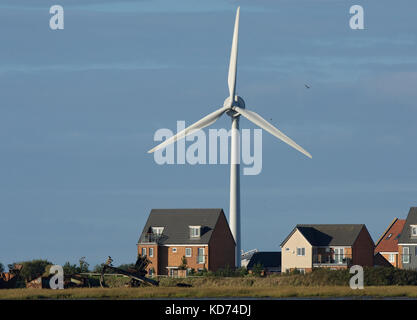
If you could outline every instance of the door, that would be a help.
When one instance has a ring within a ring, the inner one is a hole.
[[[335,248],[334,250],[335,258],[335,260],[334,258],[336,264],[340,264],[343,263],[344,255],[344,248]]]
[[[197,261],[198,264],[204,264],[205,262],[205,258],[204,254],[205,252],[204,248],[198,248],[198,252]]]

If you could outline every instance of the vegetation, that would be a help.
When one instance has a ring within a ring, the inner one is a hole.
[[[0,273],[4,272],[4,266],[0,261]]]
[[[47,260],[37,259],[35,259],[35,260],[19,262],[16,264],[20,264],[24,265],[20,273],[20,277],[21,279],[26,281],[30,281],[42,275],[47,271],[47,267],[54,264]],[[9,265],[9,269],[13,269],[12,268],[15,263]]]
[[[71,274],[84,273],[89,272],[89,264],[86,262],[85,257],[83,257],[79,260],[79,264],[78,266],[75,264],[71,264],[70,262],[66,262],[63,267],[64,273],[65,274]]]
[[[264,269],[262,264],[258,263],[254,265],[252,269],[252,274],[255,276],[261,276]]]
[[[288,278],[282,282],[284,282],[289,285],[316,286],[343,285],[348,286],[352,274],[350,274],[348,269],[332,270],[321,268],[315,268],[312,273],[300,274],[296,272],[283,274],[283,278]],[[417,285],[417,271],[400,269],[388,267],[364,267],[364,286],[388,286],[397,285],[401,286],[412,285]]]
[[[181,263],[179,267],[177,268],[180,270],[186,270],[187,268],[187,264],[188,262],[185,256],[183,256],[181,260]]]
[[[133,263],[129,263],[131,264],[122,264],[117,267],[118,268],[122,270],[127,271],[130,269],[134,269],[135,268],[135,264]]]
[[[417,298],[417,287],[413,286],[367,287],[363,290],[353,290],[346,286],[333,286],[315,287],[295,286],[264,287],[256,286],[250,287],[246,286],[226,287],[220,287],[210,286],[202,288],[197,287],[187,288],[170,287],[172,288],[160,287],[118,288],[77,288],[61,290],[35,289],[18,289],[0,290],[0,299],[89,299],[93,298],[100,299],[126,299],[149,298],[174,298],[231,297],[277,298],[300,297],[326,298],[333,297],[357,298],[366,297],[380,298],[387,297],[402,297]],[[256,278],[259,280],[264,280],[264,278]]]

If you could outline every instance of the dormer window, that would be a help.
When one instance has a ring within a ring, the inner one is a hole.
[[[409,226],[411,227],[411,236],[416,237],[417,237],[417,225],[413,225]]]
[[[164,228],[165,227],[152,227],[152,233],[156,235],[162,235]]]
[[[201,226],[189,226],[190,230],[190,237],[193,238],[199,238],[201,234]]]

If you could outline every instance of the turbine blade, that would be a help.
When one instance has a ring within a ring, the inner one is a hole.
[[[170,144],[187,136],[200,129],[202,129],[212,124],[219,118],[220,118],[223,113],[229,109],[228,107],[223,107],[208,115],[186,128],[175,135],[167,139],[152,149],[147,152],[152,153],[160,149],[165,147]]]
[[[268,132],[286,143],[292,147],[305,155],[310,158],[312,158],[311,154],[304,149],[283,133],[268,122],[255,112],[244,109],[238,107],[234,107],[234,110],[247,119]]]
[[[229,93],[231,98],[231,101],[233,101],[235,95],[236,85],[237,66],[238,44],[239,21],[240,9],[238,6],[235,21],[234,31],[232,43],[232,44],[229,67],[228,80]]]

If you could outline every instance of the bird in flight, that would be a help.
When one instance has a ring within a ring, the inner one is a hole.
[[[304,84],[307,89],[310,89],[310,86],[306,84]]]

